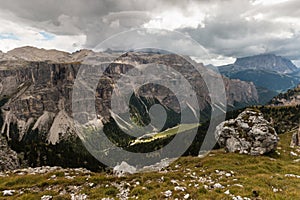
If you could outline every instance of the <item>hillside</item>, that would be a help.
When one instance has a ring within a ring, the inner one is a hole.
[[[0,199],[40,199],[42,196],[55,199],[70,199],[72,196],[83,199],[164,199],[265,199],[297,199],[300,194],[299,186],[300,184],[300,167],[299,163],[300,148],[294,149],[289,147],[292,132],[288,132],[280,136],[280,141],[277,152],[269,155],[256,157],[231,153],[225,153],[223,149],[213,151],[207,156],[203,158],[193,157],[183,157],[173,163],[168,167],[162,169],[158,172],[146,172],[130,175],[123,177],[117,177],[111,173],[95,173],[81,169],[66,169],[45,167],[41,168],[10,171],[0,174]],[[7,195],[10,191],[13,195],[3,196],[4,192]]]
[[[249,82],[253,82],[257,87],[267,88],[271,91],[278,92],[282,91],[286,91],[287,89],[292,88],[300,81],[300,78],[289,75],[276,73],[277,72],[260,70],[246,69],[248,70],[237,71],[236,73],[230,72],[223,75],[228,76],[233,79],[238,79]],[[222,69],[221,72],[222,74]]]
[[[300,104],[300,85],[298,85],[298,86],[292,89],[291,89],[284,93],[281,93],[273,98],[269,103],[270,105],[279,106],[295,106]]]

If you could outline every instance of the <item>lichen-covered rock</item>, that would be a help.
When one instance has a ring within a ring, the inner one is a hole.
[[[216,129],[215,136],[220,146],[225,148],[226,152],[237,152],[242,154],[257,155],[261,155],[269,152],[276,149],[279,138],[275,130],[268,121],[264,119],[262,113],[257,110],[246,110],[239,115],[236,119],[232,119],[225,121],[218,125]]]
[[[126,174],[133,174],[137,172],[136,168],[130,165],[124,161],[122,161],[120,165],[118,165],[113,168],[113,172],[116,176],[121,177],[125,175]]]

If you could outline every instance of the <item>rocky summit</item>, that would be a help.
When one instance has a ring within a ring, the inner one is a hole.
[[[219,67],[220,73],[223,75],[232,79],[239,79],[244,81],[253,82],[257,89],[260,103],[264,104],[270,101],[277,93],[284,92],[291,88],[295,87],[300,81],[299,70],[291,61],[286,58],[272,54],[261,54],[253,56],[238,58],[235,63]]]
[[[249,56],[251,57],[238,58],[234,64],[240,66],[241,66],[247,69],[254,69],[267,70],[274,71],[282,73],[289,73],[298,71],[298,69],[291,61],[286,58],[272,54],[259,54],[261,55]]]
[[[239,114],[237,118],[226,121],[217,126],[215,136],[218,141],[218,143],[221,147],[225,147],[225,150],[229,152],[237,152],[243,154],[256,155],[260,155],[268,153],[276,149],[279,138],[275,130],[267,120],[265,120],[261,112],[257,110],[248,109]]]

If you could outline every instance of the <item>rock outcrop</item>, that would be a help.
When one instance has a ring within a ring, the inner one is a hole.
[[[281,93],[273,98],[269,103],[272,106],[295,106],[300,105],[300,84],[299,84],[294,88],[289,90],[283,93]]]
[[[257,110],[251,110],[249,109],[239,114],[237,118],[222,122],[216,129],[215,136],[218,141],[218,143],[221,147],[225,147],[226,152],[235,152],[243,154],[256,155],[260,155],[265,154],[272,151],[276,149],[279,138],[275,130],[268,121],[264,119],[262,113]]]
[[[121,177],[127,174],[133,174],[137,172],[137,169],[134,167],[130,165],[124,161],[119,165],[118,165],[113,168],[113,172],[116,176]]]
[[[19,167],[19,161],[17,155],[17,153],[11,149],[9,147],[4,137],[0,136],[0,171],[11,170],[11,169],[15,169]]]
[[[297,146],[300,146],[300,126],[298,132],[295,132],[292,136],[291,142],[290,146],[293,148]]]

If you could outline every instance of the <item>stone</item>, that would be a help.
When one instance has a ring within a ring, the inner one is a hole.
[[[294,133],[292,136],[292,138],[290,146],[293,148],[297,146],[300,146],[300,131],[299,133],[300,129],[300,126],[298,132]]]
[[[50,195],[43,195],[41,198],[41,200],[52,200],[54,198]]]
[[[2,190],[3,196],[12,196],[15,192],[15,190],[4,190],[3,192]]]
[[[230,193],[229,189],[228,191],[227,189],[224,193],[224,194],[229,195]]]
[[[165,197],[169,197],[172,196],[172,191],[168,190],[163,193]]]
[[[300,179],[300,175],[290,174],[285,174],[285,177],[290,177]]]
[[[213,188],[219,189],[223,189],[225,187],[219,183],[215,183],[213,186]]]
[[[121,177],[126,175],[124,174],[132,174],[137,172],[136,168],[130,165],[124,161],[122,161],[120,165],[118,165],[113,168],[113,172],[116,176]]]
[[[241,187],[239,188],[244,188],[244,186],[240,184],[235,184],[232,186]]]
[[[298,156],[298,154],[292,151],[290,153],[291,156]]]
[[[86,200],[87,199],[87,195],[85,194],[71,194],[71,200]]]
[[[231,198],[234,200],[242,200],[244,199],[240,196],[236,196],[236,197]]]
[[[180,191],[184,192],[186,189],[186,187],[179,186],[175,186],[174,189],[176,191]]]
[[[243,112],[235,119],[228,120],[223,122],[217,126],[215,133],[215,137],[220,147],[224,147],[227,152],[234,152],[242,154],[255,155],[260,155],[265,154],[272,151],[276,149],[279,139],[279,138],[275,130],[268,121],[264,119],[262,114],[259,110],[249,109]]]
[[[226,173],[225,176],[227,177],[231,177],[233,175],[230,173]]]

